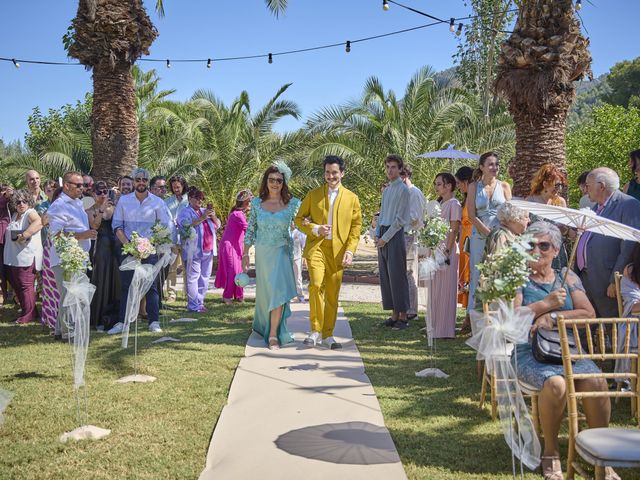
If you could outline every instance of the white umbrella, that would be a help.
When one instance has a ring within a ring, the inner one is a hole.
[[[640,241],[640,231],[629,226],[597,215],[595,211],[586,208],[578,210],[570,208],[544,204],[520,200],[511,200],[510,203],[531,213],[557,223],[577,229],[577,238],[574,244],[569,261],[569,267],[573,264],[579,239],[583,232],[587,231],[616,238],[623,240]]]
[[[457,150],[454,149],[455,145],[449,143],[447,149],[424,153],[416,156],[422,158],[433,158],[456,159],[467,159],[478,160],[480,157],[480,155],[468,152]]]

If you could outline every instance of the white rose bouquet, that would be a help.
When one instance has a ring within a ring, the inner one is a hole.
[[[61,232],[53,237],[54,245],[60,259],[60,264],[67,279],[71,279],[76,273],[85,273],[86,269],[91,269],[89,262],[89,254],[81,248],[77,240],[74,236],[67,235]]]
[[[529,252],[534,241],[533,237],[529,235],[523,235],[514,240],[511,244],[492,254],[488,255],[484,262],[480,263],[477,267],[481,275],[481,280],[477,288],[476,294],[482,302],[489,303],[501,299],[508,302],[514,299],[518,289],[524,286],[527,282],[531,271],[527,263],[534,258]]]

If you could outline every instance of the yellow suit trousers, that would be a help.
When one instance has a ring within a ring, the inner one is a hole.
[[[310,280],[309,285],[310,319],[312,330],[322,333],[322,339],[332,336],[336,321],[338,305],[338,298],[343,276],[342,264],[337,266],[331,240],[324,240],[307,261]]]

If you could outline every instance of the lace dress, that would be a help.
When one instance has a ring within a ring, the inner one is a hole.
[[[300,199],[292,198],[286,208],[280,211],[273,213],[262,208],[260,198],[254,198],[251,203],[252,207],[248,221],[248,225],[244,241],[245,247],[255,245],[256,269],[256,300],[253,324],[253,330],[262,336],[267,345],[270,331],[270,312],[283,304],[282,317],[278,328],[277,335],[280,344],[285,344],[293,341],[293,336],[287,329],[286,320],[291,314],[289,302],[297,293],[293,268],[293,247],[290,232],[291,223],[300,205]]]

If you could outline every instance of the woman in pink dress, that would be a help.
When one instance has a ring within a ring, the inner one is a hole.
[[[215,288],[224,288],[223,295],[223,301],[227,304],[231,303],[234,299],[242,302],[244,293],[242,288],[235,284],[235,276],[243,271],[242,266],[242,259],[244,238],[247,227],[247,220],[246,215],[250,209],[250,204],[252,197],[251,191],[246,190],[239,192],[236,198],[236,204],[229,215],[219,247],[219,259],[218,268],[215,279]]]
[[[441,270],[437,271],[429,285],[431,302],[429,302],[431,317],[433,325],[433,338],[455,338],[455,330],[457,298],[459,252],[456,240],[460,227],[462,215],[462,208],[460,202],[455,198],[456,178],[449,173],[439,173],[436,177],[434,183],[436,193],[441,199],[441,217],[450,223],[450,230],[445,240],[440,247],[447,258],[447,262]]]

